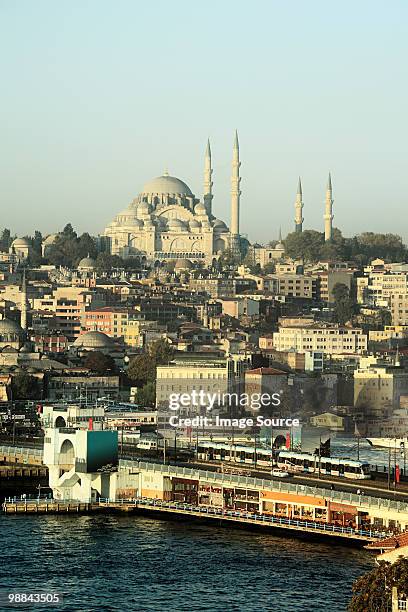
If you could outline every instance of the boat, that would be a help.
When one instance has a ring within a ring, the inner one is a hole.
[[[407,436],[403,437],[368,437],[366,438],[370,445],[377,448],[389,448],[393,450],[403,450],[408,449],[408,437]]]

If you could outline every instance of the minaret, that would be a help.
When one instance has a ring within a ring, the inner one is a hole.
[[[208,139],[205,155],[204,180],[204,204],[207,213],[210,217],[212,213],[212,201],[213,197],[212,190],[213,184],[212,179],[212,175],[213,171],[212,168],[211,151],[210,142]]]
[[[295,233],[301,233],[303,228],[302,226],[304,219],[302,216],[303,205],[302,196],[302,191],[301,178],[299,177],[298,187],[297,192],[295,203]]]
[[[329,175],[326,192],[325,207],[324,222],[325,220],[325,241],[330,241],[332,238],[332,221],[334,216],[332,212],[333,203],[332,192],[332,188],[331,175],[329,172]]]
[[[21,301],[21,316],[20,323],[23,330],[26,331],[27,329],[27,295],[26,274],[24,269],[23,274],[22,286]]]
[[[241,193],[240,188],[240,168],[241,164],[239,158],[239,144],[237,130],[235,133],[235,138],[233,148],[232,168],[231,185],[231,229],[230,227],[231,235],[231,247],[233,251],[239,251],[239,224],[240,202],[240,197]]]

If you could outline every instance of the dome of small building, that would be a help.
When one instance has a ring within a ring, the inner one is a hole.
[[[206,215],[207,213],[206,209],[203,203],[201,202],[200,202],[195,206],[194,210],[195,214],[200,215]]]
[[[178,259],[175,264],[175,269],[180,270],[188,270],[193,268],[193,265],[191,261],[187,259]]]
[[[9,335],[15,335],[22,336],[24,335],[24,331],[18,323],[13,320],[6,318],[0,319],[0,336]]]
[[[42,245],[45,246],[49,246],[55,243],[59,235],[60,234],[50,234],[43,240]]]
[[[12,243],[11,247],[31,247],[31,245],[29,241],[27,239],[23,238],[16,238]]]
[[[98,349],[103,348],[108,349],[112,348],[113,344],[112,340],[109,336],[102,332],[96,331],[90,331],[81,334],[74,342],[74,346],[79,347],[86,349]]]
[[[78,270],[92,270],[96,267],[96,263],[94,259],[88,256],[82,259],[81,259],[77,266]]]
[[[32,351],[30,347],[26,344],[24,344],[19,351],[19,353],[31,353]]]
[[[181,180],[172,176],[165,174],[153,179],[144,185],[141,195],[160,195],[183,196],[188,196],[192,197],[193,195],[189,187]]]

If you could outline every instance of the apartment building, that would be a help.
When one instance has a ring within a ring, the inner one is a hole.
[[[316,324],[312,326],[303,327],[299,326],[289,327],[281,327],[278,332],[273,333],[273,343],[275,350],[280,351],[294,350],[298,352],[305,352],[314,351],[321,352],[325,354],[354,353],[361,353],[367,350],[367,338],[362,329],[336,326],[320,326]]]

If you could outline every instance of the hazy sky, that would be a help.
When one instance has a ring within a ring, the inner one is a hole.
[[[333,0],[203,1],[165,0],[68,0],[0,0],[0,68],[1,72],[0,115],[0,224],[19,234],[56,231],[69,221],[79,230],[96,234],[141,191],[143,184],[168,167],[170,173],[182,178],[197,196],[202,197],[203,158],[207,136],[211,139],[214,170],[214,213],[230,224],[230,166],[234,128],[239,130],[242,166],[241,230],[253,241],[276,239],[281,224],[283,234],[294,229],[294,202],[299,173],[303,180],[305,228],[323,229],[323,206],[328,170],[333,176],[335,225],[346,235],[367,231],[395,231],[408,241],[407,100],[407,0]]]

